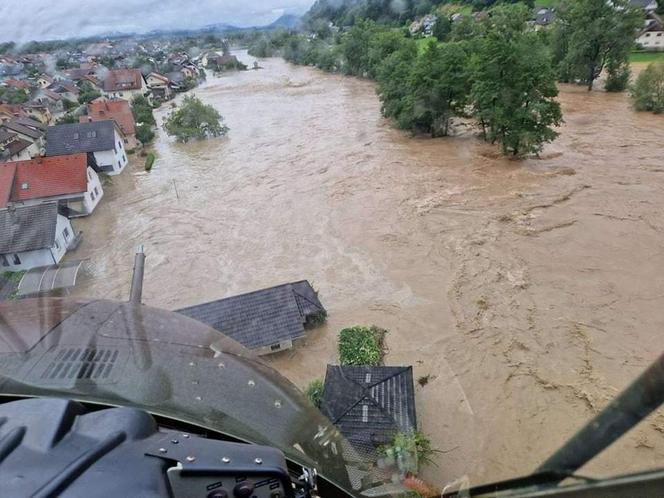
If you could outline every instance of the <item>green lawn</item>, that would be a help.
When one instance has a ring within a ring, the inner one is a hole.
[[[546,8],[556,7],[560,2],[560,0],[535,0],[534,5],[539,8],[540,7],[548,7]]]
[[[432,36],[433,37],[421,38],[415,40],[417,46],[418,52],[418,53],[422,53],[430,43],[437,43],[437,39],[436,38]]]
[[[633,63],[643,63],[657,61],[664,61],[664,52],[633,52],[630,56],[629,60]]]

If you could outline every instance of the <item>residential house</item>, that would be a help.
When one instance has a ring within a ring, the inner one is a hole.
[[[27,270],[36,267],[56,264],[60,261],[67,251],[75,249],[81,238],[80,233],[76,234],[69,219],[59,214],[57,203],[53,202],[27,206],[15,206],[4,202],[4,208],[0,209],[0,270],[13,272]],[[3,181],[0,185],[0,196],[6,196],[6,186]]]
[[[629,0],[629,5],[632,7],[639,8],[647,12],[653,12],[657,10],[658,6],[657,0]]]
[[[134,96],[138,95],[149,96],[149,91],[145,79],[139,69],[117,69],[108,71],[103,79],[102,92],[104,96],[111,98],[123,98],[130,101]]]
[[[111,120],[92,122],[55,125],[47,128],[46,137],[46,157],[81,153],[91,153],[100,171],[109,175],[116,175],[122,173],[128,162],[124,145],[124,137],[118,125]]]
[[[645,24],[644,28],[637,34],[636,41],[637,45],[647,50],[664,50],[664,23],[661,17],[654,12],[648,12],[646,15]]]
[[[548,8],[537,8],[533,13],[531,21],[535,26],[536,28],[550,25],[555,19],[555,10]]]
[[[325,317],[326,313],[315,292],[307,280],[303,280],[226,298],[177,310],[177,312],[206,324],[228,336],[260,355],[272,353],[291,348],[294,340],[304,337],[306,327],[316,324]]]
[[[95,74],[96,67],[94,64],[86,63],[81,63],[78,68],[73,68],[67,69],[63,71],[63,75],[68,79],[74,81],[78,81],[82,79],[87,76],[94,76]]]
[[[433,15],[427,15],[422,18],[414,21],[409,25],[409,29],[410,33],[414,35],[420,33],[424,34],[426,36],[432,36],[433,28],[437,20],[437,16]]]
[[[20,138],[28,141],[32,143],[36,143],[41,153],[43,151],[45,144],[45,136],[46,126],[39,122],[26,117],[17,117],[0,124],[0,130],[4,129],[7,132],[16,134]]]
[[[26,95],[32,87],[29,82],[23,80],[19,80],[11,78],[3,81],[2,84],[4,86],[13,88],[25,91]]]
[[[33,96],[33,98],[31,102],[47,106],[52,116],[60,114],[64,112],[63,96],[47,88],[40,88]]]
[[[188,64],[187,65],[183,65],[180,70],[180,72],[185,76],[183,77],[193,79],[197,78],[198,74],[198,70],[195,65]]]
[[[33,101],[22,105],[22,110],[26,116],[46,125],[50,123],[52,119],[52,115],[48,105],[47,104]]]
[[[91,101],[87,106],[87,115],[79,117],[80,123],[102,121],[111,119],[117,124],[124,136],[124,141],[127,150],[133,150],[138,147],[138,143],[135,133],[135,124],[129,101],[122,99],[108,99],[100,97]]]
[[[154,98],[160,101],[166,101],[173,97],[173,92],[170,86],[170,81],[167,77],[157,73],[153,72],[146,77],[146,83],[153,97]]]
[[[15,104],[6,104],[0,103],[0,123],[3,123],[17,117],[24,117],[28,115],[23,105]]]
[[[10,132],[4,129],[0,129],[0,162],[10,161],[25,160],[30,158],[39,154],[39,147],[27,140],[22,139],[15,133]]]
[[[96,171],[97,167],[91,157],[84,153],[70,155],[46,157],[40,157],[30,160],[7,163],[0,165],[0,167],[13,171],[13,178],[10,202],[15,205],[32,205],[50,202],[57,202],[59,213],[70,218],[89,215],[97,205],[103,195],[103,189]],[[8,177],[5,173],[2,177]]]
[[[78,102],[78,100],[80,93],[79,89],[73,82],[65,80],[59,80],[50,85],[48,89],[56,93],[62,97],[62,98],[74,103]]]
[[[183,89],[186,85],[185,78],[183,74],[179,71],[168,72],[165,76],[168,78],[170,88],[174,91],[179,91]]]
[[[366,456],[373,454],[382,446],[390,443],[396,433],[407,433],[417,429],[412,367],[394,366],[342,366],[328,365],[327,367],[320,409],[331,421],[358,452]]]
[[[53,83],[53,78],[50,76],[46,74],[41,74],[37,79],[37,85],[41,88],[43,89],[48,87],[49,86]]]

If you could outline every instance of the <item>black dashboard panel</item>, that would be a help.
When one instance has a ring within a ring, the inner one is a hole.
[[[34,398],[0,404],[0,496],[16,498],[27,497],[81,497],[92,498],[114,496],[130,497],[243,498],[280,498],[292,496],[293,492],[283,454],[274,448],[207,439],[181,432],[160,428],[153,417],[145,411],[131,408],[107,408],[92,412],[81,404],[70,400],[46,398]]]

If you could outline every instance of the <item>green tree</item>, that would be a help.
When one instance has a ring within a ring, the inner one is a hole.
[[[204,104],[202,101],[193,95],[186,95],[179,108],[175,111],[170,113],[164,125],[164,129],[168,135],[176,137],[178,141],[185,143],[192,139],[204,139],[210,137],[224,136],[228,131],[228,127],[223,124],[223,118],[212,106]]]
[[[12,87],[0,87],[0,102],[4,102],[10,104],[20,104],[26,102],[29,98],[28,94],[25,90]]]
[[[87,81],[83,81],[79,86],[80,91],[78,100],[80,104],[86,104],[95,99],[101,96],[101,94],[98,89],[94,87],[91,83]]]
[[[153,109],[146,97],[142,95],[135,95],[131,101],[131,108],[134,119],[137,124],[145,124],[153,127],[156,123],[153,114]]]
[[[412,114],[411,107],[412,101],[409,97],[409,89],[405,83],[410,80],[410,75],[413,66],[413,62],[417,57],[417,48],[415,43],[412,39],[406,38],[401,48],[387,57],[377,70],[377,92],[382,103],[381,110],[384,116],[395,119],[398,125],[403,128],[409,128]]]
[[[144,145],[148,144],[154,139],[155,135],[152,128],[149,124],[142,123],[137,125],[135,130],[136,138]]]
[[[440,13],[433,28],[432,33],[435,38],[442,42],[446,41],[450,35],[452,30],[452,23],[447,15]]]
[[[349,29],[342,35],[340,45],[340,50],[344,60],[344,69],[347,74],[362,76],[370,70],[369,51],[371,41],[375,33],[375,23],[369,20],[363,19]]]
[[[387,30],[379,30],[375,31],[374,36],[369,40],[368,49],[364,63],[366,67],[365,69],[369,77],[376,79],[380,65],[384,62],[387,57],[401,48],[405,44],[405,39],[402,33],[396,30],[389,29]]]
[[[564,56],[560,57],[561,71],[565,79],[579,81],[587,85],[589,91],[592,90],[593,84],[605,68],[608,70],[610,84],[614,89],[626,86],[627,79],[623,77],[630,52],[633,47],[635,31],[642,23],[642,14],[636,9],[630,6],[628,0],[613,0],[609,3],[605,0],[565,0],[559,10],[559,18],[556,29],[562,32],[556,37],[559,42],[564,39],[566,44]]]
[[[79,118],[72,113],[66,113],[56,120],[56,124],[66,124],[77,123],[79,122]]]
[[[561,108],[555,99],[558,93],[549,53],[537,33],[526,31],[526,22],[530,13],[522,5],[500,7],[493,9],[491,18],[487,22],[488,33],[478,44],[478,51],[473,57],[473,83],[471,93],[475,115],[483,128],[487,141],[501,141],[503,153],[518,156],[540,151],[543,144],[553,140],[558,134],[551,128],[562,122]]]
[[[408,107],[411,114],[411,129],[428,132],[433,137],[442,135],[447,136],[449,132],[450,117],[457,115],[463,115],[469,95],[469,55],[466,42],[450,42],[440,45],[433,43],[428,45],[425,51],[418,57],[408,80],[409,93],[408,98],[410,103]]]
[[[649,64],[638,76],[634,84],[630,89],[630,94],[634,108],[638,111],[650,111],[657,114],[664,113],[664,62],[659,61]]]

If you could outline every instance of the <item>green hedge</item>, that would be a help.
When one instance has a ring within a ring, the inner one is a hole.
[[[145,162],[145,170],[149,172],[152,168],[153,164],[155,160],[155,155],[152,153],[148,153]]]
[[[383,354],[383,342],[386,331],[377,327],[354,326],[356,327],[346,328],[340,331],[338,343],[339,361],[342,366],[376,366],[382,364]]]

